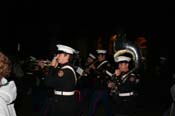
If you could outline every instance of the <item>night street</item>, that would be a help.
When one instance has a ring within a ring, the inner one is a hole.
[[[7,4],[8,6],[5,10],[5,16],[2,17],[5,19],[1,40],[0,45],[0,51],[7,55],[12,62],[12,67],[17,62],[22,71],[21,77],[16,76],[15,71],[13,70],[11,79],[16,81],[18,95],[15,104],[17,116],[40,116],[39,112],[44,103],[46,97],[42,97],[45,96],[50,95],[42,88],[45,83],[44,78],[47,77],[49,66],[53,65],[52,61],[55,57],[55,69],[60,68],[60,70],[56,72],[56,76],[60,77],[64,76],[64,72],[60,67],[64,64],[60,64],[56,54],[62,54],[57,46],[58,44],[66,45],[72,48],[71,56],[68,51],[65,56],[70,55],[68,60],[74,68],[80,67],[85,70],[86,59],[90,52],[97,56],[93,62],[94,66],[92,69],[98,69],[97,63],[99,63],[98,58],[97,50],[106,50],[106,55],[104,58],[111,62],[112,66],[110,75],[114,75],[118,65],[114,57],[118,49],[125,49],[130,54],[132,63],[128,67],[128,72],[130,67],[133,73],[138,73],[139,81],[138,95],[136,101],[136,111],[134,116],[163,116],[172,103],[172,97],[170,93],[170,88],[175,81],[174,72],[174,59],[174,42],[172,42],[174,38],[172,31],[173,27],[172,24],[174,23],[172,9],[169,4],[164,3],[143,2],[134,4],[129,3],[113,3],[107,4],[106,0],[103,4],[85,3],[81,4],[79,3],[75,4],[69,3],[64,4],[45,1],[23,0],[21,1],[14,1]],[[82,108],[82,112],[80,116],[87,116],[89,108],[89,100],[85,100],[84,105],[79,107]],[[105,116],[105,109],[100,101],[95,116]],[[61,83],[63,81],[59,81],[61,84],[55,84],[61,86],[62,84],[68,87],[70,83]],[[43,64],[43,67],[39,66],[39,61],[47,62],[47,64]],[[62,95],[62,91],[71,92],[67,90],[58,88],[59,91]],[[74,77],[76,77],[77,70],[73,70]],[[37,88],[37,87],[41,85],[42,90]],[[101,78],[102,72],[101,75],[96,76],[97,78]],[[74,95],[74,87],[71,91]],[[62,107],[65,103],[65,101],[60,107],[64,110]],[[76,84],[78,79],[74,78]],[[106,75],[107,70],[103,70]],[[130,90],[129,94],[134,92]],[[68,100],[68,106],[71,106]],[[32,62],[31,58],[35,59]],[[118,109],[111,109],[114,111]]]

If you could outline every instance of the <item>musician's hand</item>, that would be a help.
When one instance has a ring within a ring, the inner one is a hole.
[[[87,69],[85,69],[84,72],[85,73],[89,74],[90,73],[89,68]]]
[[[51,67],[52,66],[56,68],[58,65],[58,60],[56,56],[52,59],[51,63]]]
[[[111,88],[114,87],[115,83],[110,81],[109,81],[107,85],[110,89]]]
[[[119,69],[116,69],[115,71],[115,75],[118,76],[120,76],[121,72]]]
[[[96,69],[94,64],[92,64],[89,68],[94,70],[95,69]]]

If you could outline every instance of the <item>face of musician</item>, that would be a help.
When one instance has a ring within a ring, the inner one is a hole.
[[[90,57],[89,58],[88,56],[87,61],[89,64],[93,62],[95,60]]]
[[[58,61],[58,63],[63,64],[67,63],[68,62],[69,62],[70,55],[65,53],[60,53],[56,55],[56,57]]]
[[[127,62],[119,62],[118,67],[119,68],[121,72],[128,72],[129,70],[129,63]]]
[[[97,57],[99,62],[101,62],[101,61],[105,60],[106,56],[103,54],[99,54]]]

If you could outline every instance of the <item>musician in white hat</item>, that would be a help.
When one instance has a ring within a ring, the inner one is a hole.
[[[90,105],[89,109],[88,116],[94,116],[96,111],[97,108],[98,110],[98,104],[100,101],[103,105],[106,112],[106,116],[112,116],[112,110],[109,99],[108,93],[107,82],[111,75],[110,74],[112,68],[110,63],[107,59],[107,50],[103,49],[99,49],[101,50],[96,50],[97,54],[97,63],[95,64],[95,68],[93,72],[93,83],[91,85],[94,92],[93,91],[91,102],[90,100]]]
[[[95,64],[97,60],[96,61],[96,56],[94,54],[90,53],[89,53],[87,57],[86,61],[83,68],[84,68],[84,73],[83,71],[84,76],[86,76],[90,75],[91,71],[95,68]]]
[[[58,51],[56,55],[53,59],[49,68],[48,78],[46,80],[46,84],[54,90],[54,95],[52,103],[54,107],[51,107],[51,109],[48,114],[48,116],[55,116],[59,115],[64,116],[62,115],[69,116],[77,116],[76,101],[75,91],[75,87],[77,83],[77,79],[75,71],[71,63],[70,62],[72,56],[75,52],[75,50],[68,46],[59,44],[57,45]]]
[[[135,110],[135,101],[134,101],[136,93],[135,95],[137,82],[136,83],[136,79],[137,79],[135,74],[131,71],[130,67],[131,61],[132,63],[132,58],[126,55],[119,55],[114,54],[114,61],[116,62],[117,66],[114,73],[113,77],[112,82],[109,82],[108,85],[109,88],[115,89],[115,92],[113,89],[111,94],[114,101],[114,106],[116,110],[116,114],[125,115],[131,115]]]

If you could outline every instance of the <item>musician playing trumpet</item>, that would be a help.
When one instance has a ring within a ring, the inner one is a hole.
[[[96,56],[91,53],[89,53],[89,55],[85,64],[84,68],[84,72],[83,73],[85,77],[87,75],[90,74],[90,71],[95,69],[95,63],[97,62],[96,57]]]
[[[71,61],[72,57],[75,52],[75,50],[68,46],[59,44],[57,45],[58,51],[56,55],[51,62],[51,65],[48,70],[48,75],[45,82],[46,82],[46,85],[53,89],[53,94],[54,92],[53,99],[51,102],[51,108],[47,108],[51,110],[46,114],[49,116],[59,116],[57,115],[66,116],[77,116],[77,111],[76,107],[77,101],[75,93],[75,88],[77,83],[77,79],[75,71],[71,63]]]

